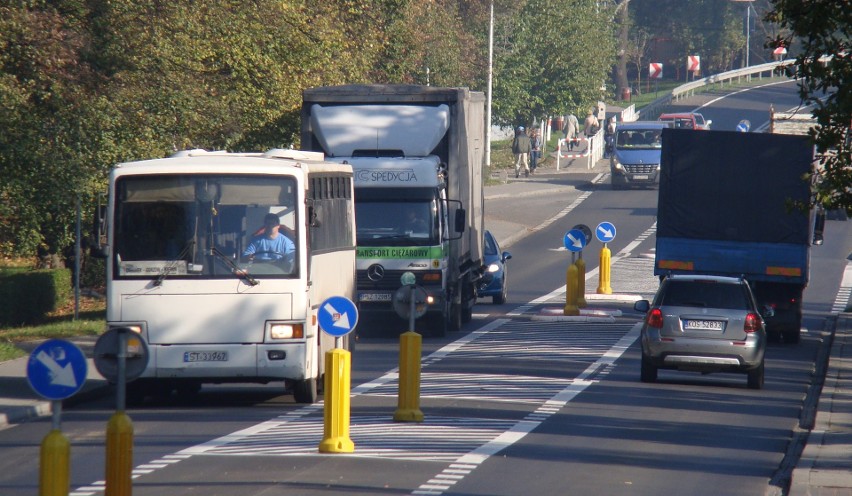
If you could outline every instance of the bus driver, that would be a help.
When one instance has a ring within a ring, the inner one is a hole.
[[[279,232],[280,221],[277,215],[270,213],[264,216],[264,228],[263,232],[253,237],[251,241],[243,253],[243,257],[249,257],[250,260],[267,261],[276,261],[284,259],[288,262],[292,262],[295,251],[295,247],[292,241],[285,235]]]

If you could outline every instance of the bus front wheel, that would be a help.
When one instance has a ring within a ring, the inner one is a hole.
[[[293,388],[293,392],[294,398],[297,403],[308,404],[316,403],[318,396],[318,379],[315,377],[302,380],[296,381]]]

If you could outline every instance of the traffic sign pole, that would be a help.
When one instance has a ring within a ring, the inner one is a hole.
[[[611,253],[606,244],[605,243],[600,253],[599,272],[599,284],[596,291],[597,294],[612,294],[611,281]]]
[[[354,444],[349,436],[350,414],[351,353],[347,350],[339,348],[339,339],[352,332],[357,324],[358,316],[357,308],[352,301],[344,297],[330,297],[322,303],[318,312],[317,320],[322,330],[335,337],[335,349],[325,352],[325,376],[324,429],[323,438],[319,444],[318,451],[326,453],[350,453],[354,451]]]

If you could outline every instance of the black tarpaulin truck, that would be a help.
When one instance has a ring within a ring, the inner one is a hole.
[[[805,136],[717,131],[699,133],[688,130],[664,129],[663,134],[656,245],[655,275],[662,276],[673,273],[693,273],[744,276],[751,284],[759,303],[773,307],[775,315],[766,318],[768,333],[783,336],[785,342],[799,342],[802,317],[802,293],[808,282],[810,235],[813,216],[808,206],[812,191],[807,176],[813,164],[813,147]]]

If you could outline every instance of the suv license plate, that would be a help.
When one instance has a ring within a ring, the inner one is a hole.
[[[228,353],[225,351],[205,351],[201,352],[184,352],[184,362],[198,362],[221,361],[228,361]]]
[[[699,330],[705,330],[722,331],[722,321],[692,320],[684,320],[684,329]]]

